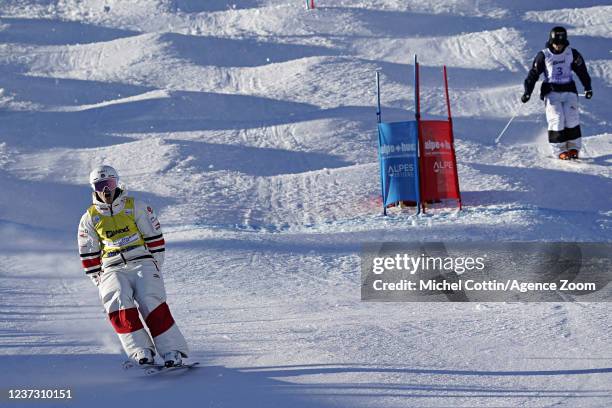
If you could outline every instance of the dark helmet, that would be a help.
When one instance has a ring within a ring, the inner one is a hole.
[[[560,44],[565,46],[569,46],[569,42],[567,38],[567,32],[565,28],[560,26],[558,26],[553,28],[550,32],[548,43],[548,45],[556,44]]]

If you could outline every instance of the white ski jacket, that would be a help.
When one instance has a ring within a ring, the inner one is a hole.
[[[92,193],[93,201],[92,205],[82,216],[79,225],[77,238],[81,262],[86,274],[97,284],[98,278],[100,274],[113,268],[125,265],[129,262],[136,262],[147,259],[152,259],[160,270],[164,261],[165,243],[161,227],[153,208],[140,201],[128,196],[125,187],[121,185],[119,194],[110,205],[100,201],[95,193]]]

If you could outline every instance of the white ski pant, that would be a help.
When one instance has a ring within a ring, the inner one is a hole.
[[[147,348],[162,355],[166,352],[176,350],[187,356],[188,347],[182,334],[174,321],[166,302],[166,294],[162,274],[152,260],[147,259],[137,262],[129,262],[125,265],[106,270],[102,273],[99,287],[99,294],[112,325],[118,335],[125,352],[131,358],[140,349]],[[143,319],[149,332],[147,332],[140,317],[139,312]]]
[[[561,153],[573,149],[580,150],[581,146],[581,136],[579,116],[578,95],[572,92],[551,92],[544,97],[546,109],[546,115],[548,126],[549,141],[554,155],[557,156]]]

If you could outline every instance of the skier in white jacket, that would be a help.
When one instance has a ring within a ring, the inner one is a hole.
[[[581,130],[580,126],[577,88],[572,76],[572,71],[576,73],[585,89],[585,98],[590,100],[593,94],[591,86],[591,79],[588,73],[585,62],[581,54],[575,49],[570,47],[565,28],[559,26],[552,29],[545,48],[537,54],[527,77],[524,82],[524,92],[521,98],[522,103],[528,102],[537,81],[543,72],[545,77],[540,90],[540,98],[545,101],[549,141],[555,156],[563,160],[578,159],[581,146]]]
[[[110,321],[115,330],[128,357],[142,364],[153,364],[156,352],[160,354],[165,365],[169,367],[182,364],[182,358],[187,357],[188,347],[166,304],[166,295],[161,271],[164,260],[164,240],[160,224],[153,209],[144,203],[127,195],[126,187],[119,183],[118,173],[110,166],[99,166],[90,173],[89,182],[93,189],[93,203],[82,216],[78,230],[78,242],[80,258],[85,272],[96,285]],[[146,331],[139,313],[142,317],[150,333]]]

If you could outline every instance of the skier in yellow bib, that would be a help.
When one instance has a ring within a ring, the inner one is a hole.
[[[166,295],[161,271],[164,260],[165,243],[160,224],[155,213],[151,207],[127,195],[125,186],[119,184],[118,172],[110,166],[99,166],[90,173],[89,181],[93,189],[93,203],[82,216],[78,231],[79,252],[84,270],[98,288],[100,297],[111,322],[128,357],[142,364],[153,364],[156,352],[160,354],[167,367],[182,365],[182,358],[187,357],[188,347],[185,340],[173,318],[166,302]],[[139,313],[143,318],[149,333],[145,329]]]

